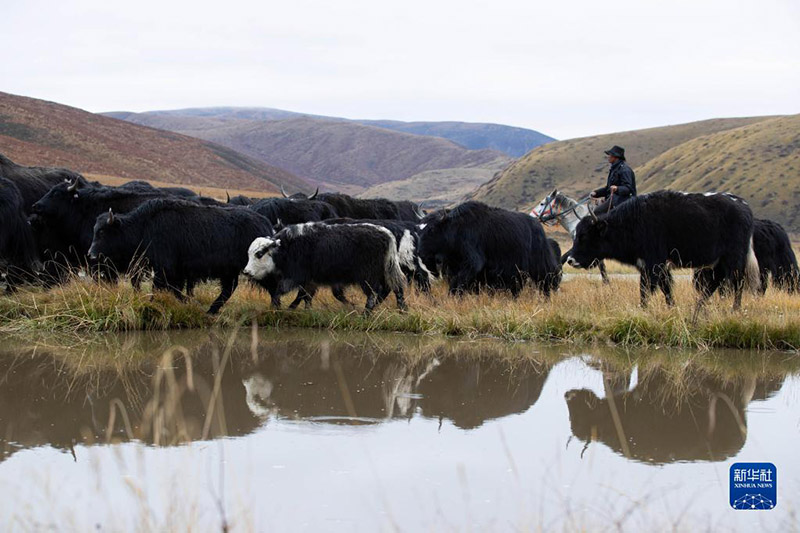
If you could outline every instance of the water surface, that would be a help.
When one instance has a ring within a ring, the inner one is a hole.
[[[5,341],[0,351],[0,522],[14,529],[180,529],[219,530],[223,524],[238,530],[374,531],[379,530],[661,530],[668,529],[783,530],[799,528],[800,470],[795,454],[800,430],[800,360],[794,355],[733,352],[624,351],[390,335],[261,330],[233,333],[183,332],[102,336],[70,341]],[[779,476],[778,508],[767,512],[733,511],[728,504],[728,469],[734,461],[768,461],[777,464]]]

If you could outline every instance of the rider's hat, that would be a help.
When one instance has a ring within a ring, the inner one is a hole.
[[[622,147],[615,145],[610,149],[603,152],[607,155],[611,155],[623,160],[625,160],[625,151]]]

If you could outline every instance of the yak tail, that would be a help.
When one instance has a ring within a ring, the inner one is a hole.
[[[401,269],[400,260],[398,255],[397,248],[394,237],[392,237],[386,254],[384,268],[385,280],[390,290],[394,292],[403,289],[405,285],[405,277]]]
[[[758,293],[761,287],[759,267],[757,259],[755,255],[752,236],[751,236],[746,260],[745,273],[745,282],[748,289],[754,293]]]

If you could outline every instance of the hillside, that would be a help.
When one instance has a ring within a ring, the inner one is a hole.
[[[697,138],[675,147],[650,160],[636,170],[643,192],[666,188],[693,192],[722,191],[732,192],[746,199],[756,215],[778,221],[793,231],[800,231],[800,114],[757,122],[750,125]]]
[[[63,166],[85,173],[109,175],[129,179],[145,179],[185,185],[206,186],[259,191],[277,191],[282,183],[288,191],[310,190],[310,185],[291,173],[238,153],[226,147],[179,134],[157,130],[94,114],[59,104],[0,92],[0,151],[18,163],[32,165]]]
[[[556,140],[537,131],[497,124],[454,122],[407,122],[383,120],[361,120],[360,123],[407,133],[445,138],[469,149],[490,149],[502,152],[509,156],[517,158],[522,156],[534,148]]]
[[[126,120],[149,126],[166,129],[218,143],[329,188],[354,193],[383,182],[404,179],[427,170],[473,166],[489,162],[501,157],[501,153],[490,150],[469,150],[445,139],[403,133],[341,120],[326,120],[308,117],[291,118],[280,120],[249,120],[210,116],[171,115],[158,112],[127,115]]]
[[[207,119],[209,127],[216,127],[222,122],[234,120],[257,120],[262,121],[281,120],[289,118],[308,118],[350,122],[418,135],[429,136],[447,139],[471,150],[491,149],[502,152],[511,157],[520,157],[537,146],[553,141],[553,138],[534,130],[491,123],[447,122],[407,122],[391,120],[353,120],[335,117],[306,114],[271,108],[249,107],[209,107],[156,111],[138,114],[146,116],[137,119],[137,114],[128,112],[112,112],[104,114],[112,117],[176,131],[185,131],[187,127],[197,129],[201,121],[180,121],[179,117],[200,118]],[[161,117],[161,122],[157,124],[155,117]]]
[[[427,210],[448,206],[457,203],[483,183],[487,181],[510,164],[513,160],[509,158],[500,158],[492,162],[475,167],[430,170],[422,172],[404,180],[391,181],[371,187],[358,196],[366,198],[408,199],[419,203]]]
[[[528,209],[556,186],[570,195],[584,196],[593,189],[605,184],[608,168],[604,151],[614,145],[625,147],[628,162],[635,169],[670,149],[695,138],[760,122],[774,117],[754,117],[750,118],[716,119],[671,126],[660,127],[553,142],[536,148],[490,181],[479,188],[470,196],[474,199],[510,209]],[[644,185],[637,170],[637,183],[641,189]]]

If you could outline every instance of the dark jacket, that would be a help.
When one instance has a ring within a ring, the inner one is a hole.
[[[612,165],[609,171],[606,186],[596,189],[594,192],[597,197],[607,197],[610,193],[610,186],[615,185],[618,187],[614,197],[626,198],[637,194],[636,190],[635,175],[633,171],[624,160],[619,160]]]

